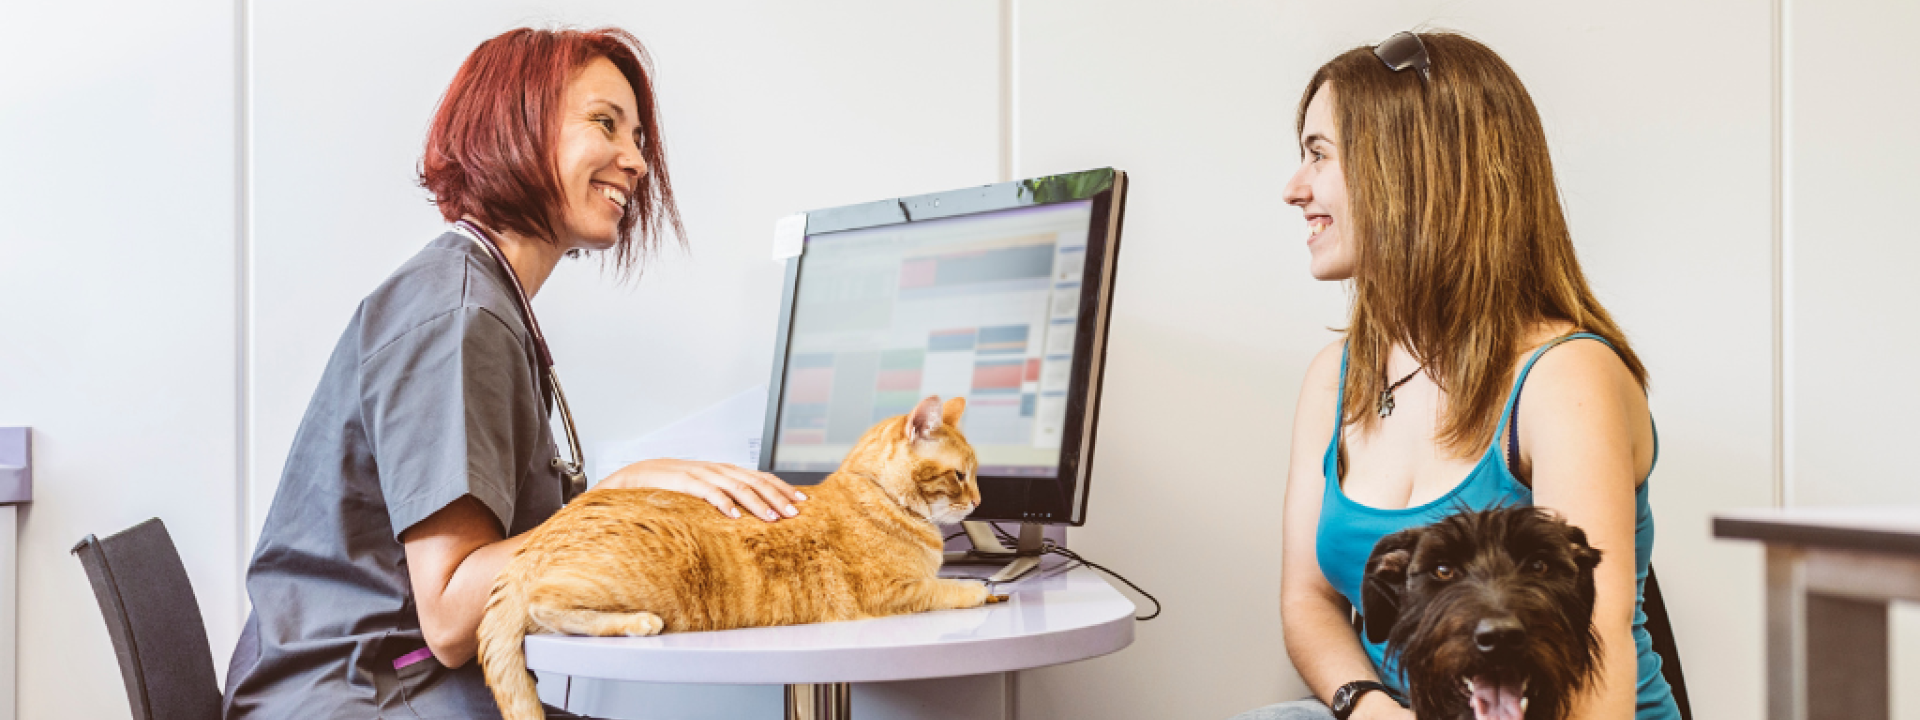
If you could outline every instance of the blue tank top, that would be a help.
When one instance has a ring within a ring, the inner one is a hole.
[[[1322,461],[1325,486],[1316,538],[1319,565],[1329,584],[1355,607],[1360,607],[1360,589],[1366,561],[1377,542],[1385,535],[1436,521],[1465,507],[1477,510],[1506,506],[1532,505],[1532,492],[1512,474],[1501,448],[1522,387],[1535,362],[1549,349],[1573,339],[1606,340],[1594,334],[1578,333],[1555,339],[1534,353],[1522,369],[1507,400],[1493,442],[1477,464],[1455,488],[1428,503],[1403,509],[1378,509],[1350,500],[1342,491],[1338,468],[1347,359],[1343,350],[1339,401],[1336,406],[1335,429]],[[1631,629],[1637,655],[1636,720],[1677,720],[1680,716],[1669,686],[1661,674],[1661,658],[1651,649],[1651,638],[1645,628],[1644,589],[1654,538],[1654,524],[1648,500],[1649,482],[1643,479],[1635,491],[1636,514],[1635,539],[1636,608]],[[1362,635],[1359,640],[1385,683],[1404,693],[1407,686],[1402,671],[1385,657],[1385,643],[1371,643]],[[1658,455],[1657,429],[1655,435],[1655,461]]]

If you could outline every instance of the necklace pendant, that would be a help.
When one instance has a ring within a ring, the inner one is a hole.
[[[1395,403],[1393,394],[1390,390],[1380,392],[1378,403],[1378,416],[1381,418],[1386,418],[1390,416],[1395,408]]]

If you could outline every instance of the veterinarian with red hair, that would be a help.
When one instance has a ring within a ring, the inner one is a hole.
[[[1285,200],[1306,214],[1311,275],[1318,280],[1351,282],[1353,302],[1345,337],[1320,351],[1309,367],[1297,404],[1285,500],[1281,608],[1286,647],[1296,668],[1316,698],[1253,710],[1236,720],[1413,718],[1403,704],[1405,679],[1383,645],[1358,637],[1348,609],[1361,606],[1360,585],[1370,551],[1381,537],[1467,509],[1529,504],[1550,510],[1582,530],[1603,556],[1594,574],[1593,628],[1600,642],[1597,675],[1570,702],[1572,718],[1678,719],[1678,709],[1650,645],[1639,604],[1654,537],[1648,495],[1657,442],[1644,391],[1648,374],[1621,331],[1591,292],[1575,258],[1537,111],[1511,68],[1485,46],[1459,34],[1401,33],[1376,46],[1354,48],[1323,65],[1310,81],[1296,116],[1303,163],[1285,187]],[[1515,718],[1525,705],[1488,702],[1482,714]],[[1454,582],[1452,569],[1417,565],[1406,571]]]
[[[578,445],[567,417],[571,460],[561,457],[548,420],[553,408],[566,406],[530,303],[563,257],[602,252],[622,271],[648,255],[668,227],[680,235],[646,55],[637,41],[622,30],[560,31],[518,29],[482,43],[459,68],[432,122],[420,178],[452,228],[431,242],[365,298],[343,332],[302,421],[245,581],[253,608],[228,669],[224,702],[226,718],[500,717],[474,659],[477,630],[495,575],[521,544],[522,534],[552,515],[585,480],[577,477]],[[770,522],[797,513],[802,495],[776,477],[723,464],[660,460],[632,464],[601,480],[601,487],[657,487],[701,496],[725,514],[750,513]],[[549,717],[573,717],[549,707]]]

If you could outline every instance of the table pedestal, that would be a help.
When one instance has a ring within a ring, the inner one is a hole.
[[[809,683],[805,684],[789,684],[785,686],[785,720],[851,720],[851,691],[849,683]]]

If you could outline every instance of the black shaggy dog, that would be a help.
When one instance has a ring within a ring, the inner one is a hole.
[[[1597,675],[1599,642],[1593,627],[1594,571],[1601,559],[1582,531],[1542,509],[1515,507],[1455,514],[1433,524],[1388,535],[1378,542],[1367,562],[1362,591],[1365,634],[1371,642],[1387,641],[1389,657],[1396,658],[1406,675],[1414,713],[1420,718],[1474,718],[1489,720],[1560,720],[1568,714],[1570,698]]]

